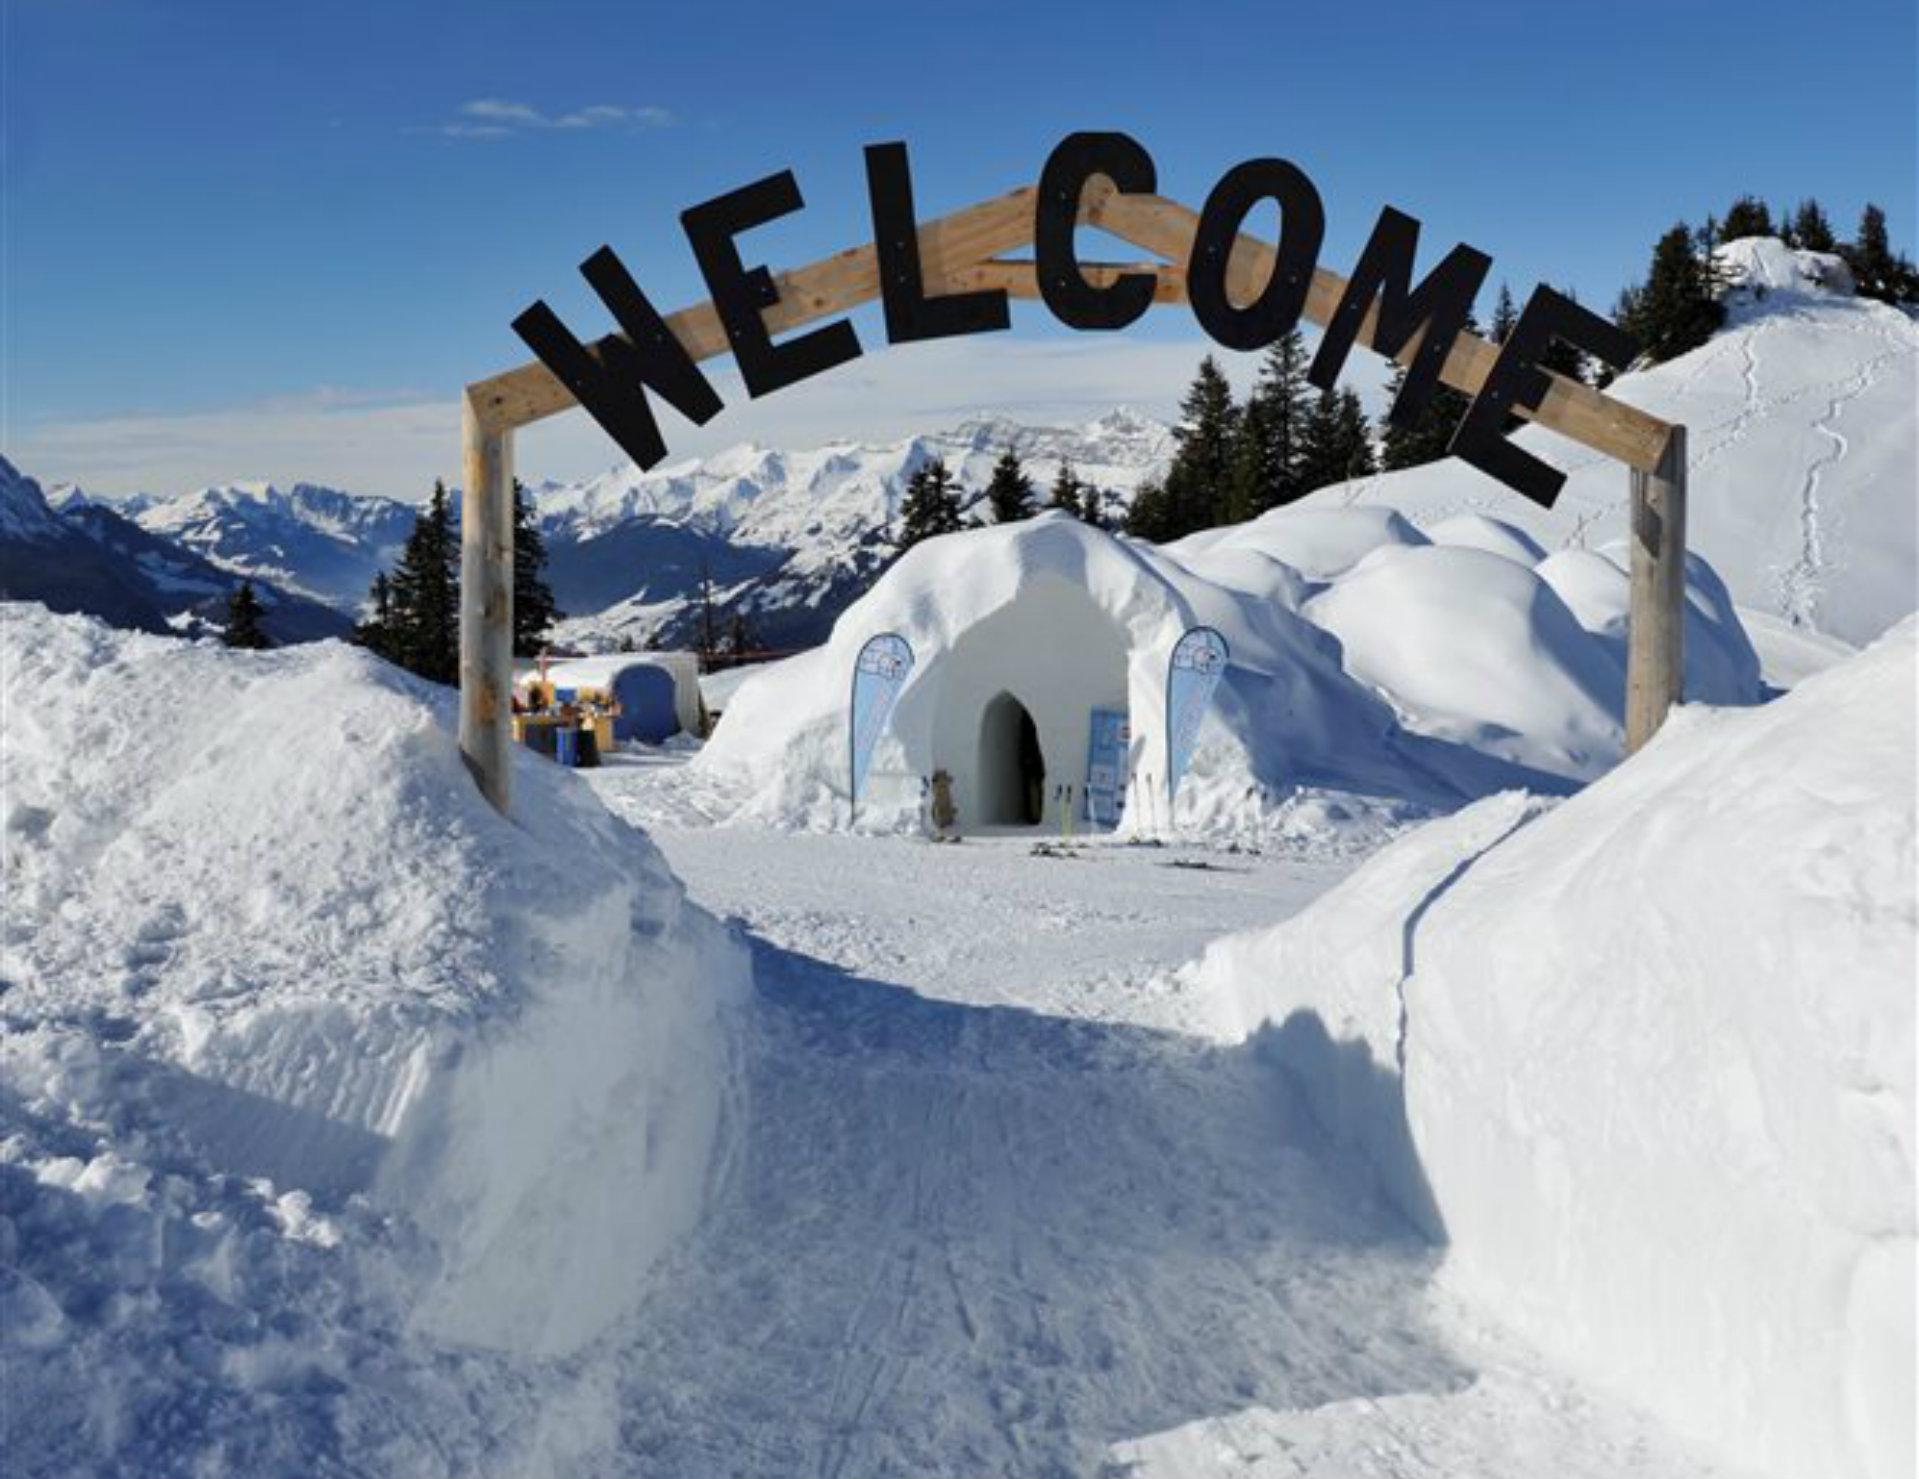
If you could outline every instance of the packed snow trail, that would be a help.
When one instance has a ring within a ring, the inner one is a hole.
[[[1169,968],[1222,931],[1295,913],[1351,869],[1332,853],[1253,856],[1088,844],[1072,857],[1034,856],[1035,835],[970,838],[962,844],[655,824],[654,836],[695,899],[748,930],[756,970],[742,1119],[702,1229],[660,1267],[649,1303],[607,1342],[616,1375],[583,1385],[566,1451],[569,1469],[622,1474],[929,1476],[1115,1473],[1436,1477],[1471,1472],[1489,1479],[1714,1474],[1634,1415],[1593,1403],[1511,1342],[1478,1333],[1428,1287],[1439,1255],[1379,1197],[1360,1162],[1332,1150],[1259,1043],[1221,1048],[1180,1030],[1190,1008]],[[667,764],[588,773],[616,810],[655,815],[684,774]]]

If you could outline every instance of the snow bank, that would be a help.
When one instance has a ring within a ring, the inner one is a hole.
[[[1005,691],[1034,717],[1048,787],[1085,782],[1090,710],[1125,709],[1133,735],[1128,828],[1255,844],[1298,825],[1301,793],[1332,793],[1370,804],[1440,810],[1512,785],[1564,790],[1606,771],[1622,754],[1627,577],[1622,566],[1594,554],[1579,571],[1553,572],[1524,532],[1489,518],[1455,520],[1432,541],[1391,510],[1290,508],[1160,547],[1111,535],[1058,514],[952,535],[917,545],[840,619],[827,646],[744,679],[691,775],[725,817],[790,826],[846,825],[847,711],[854,656],[875,633],[903,634],[918,658],[877,754],[860,821],[876,828],[917,826],[924,778],[942,769],[953,775],[962,828],[983,819],[983,709]],[[1180,633],[1201,623],[1225,633],[1232,657],[1172,814],[1164,803],[1166,661]],[[1700,561],[1692,568],[1690,696],[1733,704],[1761,695],[1759,665],[1717,577]],[[1552,581],[1558,572],[1578,602],[1569,604]]]
[[[1825,254],[1795,251],[1773,238],[1726,242],[1718,254],[1730,277],[1727,326],[1705,345],[1668,363],[1617,377],[1607,394],[1689,428],[1688,544],[1716,570],[1739,605],[1857,645],[1871,640],[1913,611],[1919,591],[1919,322],[1894,307],[1854,297],[1843,261]],[[1456,459],[1327,487],[1308,495],[1305,505],[1330,511],[1350,507],[1397,514],[1435,543],[1456,542],[1459,518],[1490,517],[1518,527],[1545,550],[1601,549],[1625,538],[1629,479],[1624,467],[1539,427],[1517,431],[1515,442],[1567,473],[1567,484],[1549,511]]]
[[[1547,1350],[1755,1470],[1781,1475],[1893,1476],[1913,1465],[1914,1069],[1915,622],[1758,711],[1681,710],[1641,757],[1557,808],[1502,796],[1409,835],[1284,926],[1217,944],[1186,974],[1225,1039],[1257,1034],[1294,1068],[1335,1137],[1368,1153],[1403,1206],[1448,1238],[1448,1281]],[[1403,1101],[1376,1083],[1403,1073]]]
[[[571,1351],[633,1307],[652,1259],[697,1219],[732,1071],[728,1009],[744,989],[744,954],[687,901],[648,841],[606,814],[575,778],[528,755],[517,757],[515,819],[493,815],[466,774],[450,732],[450,696],[334,643],[254,655],[128,634],[28,606],[4,606],[5,992],[7,1091],[0,1099],[14,1239],[55,1278],[14,1284],[12,1300],[83,1325],[108,1319],[95,1295],[59,1284],[60,1260],[33,1232],[49,1186],[126,1204],[151,1232],[149,1259],[100,1277],[133,1306],[184,1279],[218,1299],[240,1251],[196,1230],[200,1210],[236,1218],[227,1179],[261,1184],[264,1208],[297,1206],[302,1228],[399,1214],[422,1248],[391,1297],[425,1335],[523,1353]],[[58,1365],[68,1339],[43,1341],[38,1358]]]

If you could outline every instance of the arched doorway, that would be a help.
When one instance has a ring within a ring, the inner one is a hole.
[[[1004,690],[987,703],[981,718],[978,767],[982,825],[1037,825],[1043,820],[1045,766],[1034,719],[1023,704]]]

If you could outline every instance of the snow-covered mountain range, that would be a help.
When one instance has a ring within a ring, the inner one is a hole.
[[[575,616],[561,628],[564,639],[589,648],[657,636],[670,643],[691,640],[696,623],[701,559],[707,562],[720,614],[743,611],[762,646],[798,648],[823,641],[834,619],[894,555],[892,529],[909,476],[931,459],[942,458],[970,497],[982,495],[994,462],[1008,449],[1017,452],[1042,504],[1062,463],[1099,492],[1110,516],[1122,514],[1139,486],[1172,457],[1173,437],[1169,426],[1123,407],[1079,426],[1036,426],[1005,418],[973,418],[947,430],[885,442],[836,442],[808,450],[786,451],[749,444],[645,474],[629,463],[576,485],[541,485],[534,493],[549,543],[552,581],[560,606]],[[661,531],[671,529],[679,542],[663,570],[653,564]]]
[[[57,508],[34,481],[0,457],[0,597],[39,600],[55,611],[88,612],[122,626],[143,630],[192,632],[216,629],[224,622],[227,598],[243,579],[252,577],[264,608],[267,634],[280,644],[345,635],[351,618],[334,607],[208,559],[190,547],[145,529],[122,509],[66,491]]]
[[[545,482],[530,489],[548,545],[550,580],[561,608],[571,613],[561,638],[591,649],[657,637],[671,644],[696,640],[701,589],[708,582],[720,621],[744,610],[758,642],[777,647],[811,646],[893,555],[892,528],[908,477],[928,460],[943,458],[971,497],[981,496],[994,461],[1007,449],[1018,451],[1042,501],[1062,462],[1100,492],[1110,515],[1121,515],[1140,483],[1171,457],[1171,428],[1121,408],[1077,427],[1037,426],[1006,418],[976,418],[944,431],[884,442],[836,442],[812,449],[782,450],[747,444],[644,474],[629,462],[577,483]],[[199,559],[355,614],[376,574],[393,566],[418,511],[413,505],[302,483],[284,490],[264,483],[236,483],[181,495],[102,500],[73,487],[56,488],[49,516],[111,514]]]
[[[125,510],[144,529],[187,547],[221,567],[267,581],[349,612],[356,610],[376,574],[392,565],[413,525],[416,509],[398,501],[301,483],[285,490],[263,483],[237,483],[170,498],[144,497]]]

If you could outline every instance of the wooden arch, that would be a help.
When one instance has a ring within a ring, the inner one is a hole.
[[[513,437],[516,430],[573,407],[578,401],[545,364],[536,360],[467,385],[462,400],[463,484],[460,744],[485,794],[502,812],[508,807],[512,665]],[[1547,372],[1549,388],[1536,406],[1515,406],[1515,412],[1625,464],[1631,471],[1632,568],[1626,727],[1629,751],[1648,740],[1679,695],[1683,665],[1685,430],[1580,383]],[[1038,192],[1030,185],[919,225],[917,239],[927,295],[1000,288],[1016,299],[1040,298],[1035,263],[1004,257],[1033,243]],[[1186,272],[1200,213],[1156,194],[1122,192],[1095,176],[1080,197],[1079,219],[1156,256],[1150,263],[1081,263],[1088,282],[1103,287],[1121,273],[1150,273],[1156,278],[1155,303],[1186,303]],[[769,332],[778,334],[876,300],[882,295],[876,247],[868,243],[774,276],[779,300],[763,314]],[[1275,268],[1276,248],[1256,236],[1237,234],[1227,265],[1227,289],[1236,302],[1252,301]],[[729,350],[727,332],[709,300],[668,315],[664,321],[694,360],[710,359]],[[1442,380],[1470,397],[1480,392],[1498,357],[1498,346],[1461,331],[1443,364]],[[1317,267],[1302,316],[1322,326],[1331,318],[1348,285],[1338,273]],[[1372,348],[1378,313],[1376,304],[1360,327],[1356,342]],[[1419,349],[1417,335],[1395,357],[1407,364]]]

